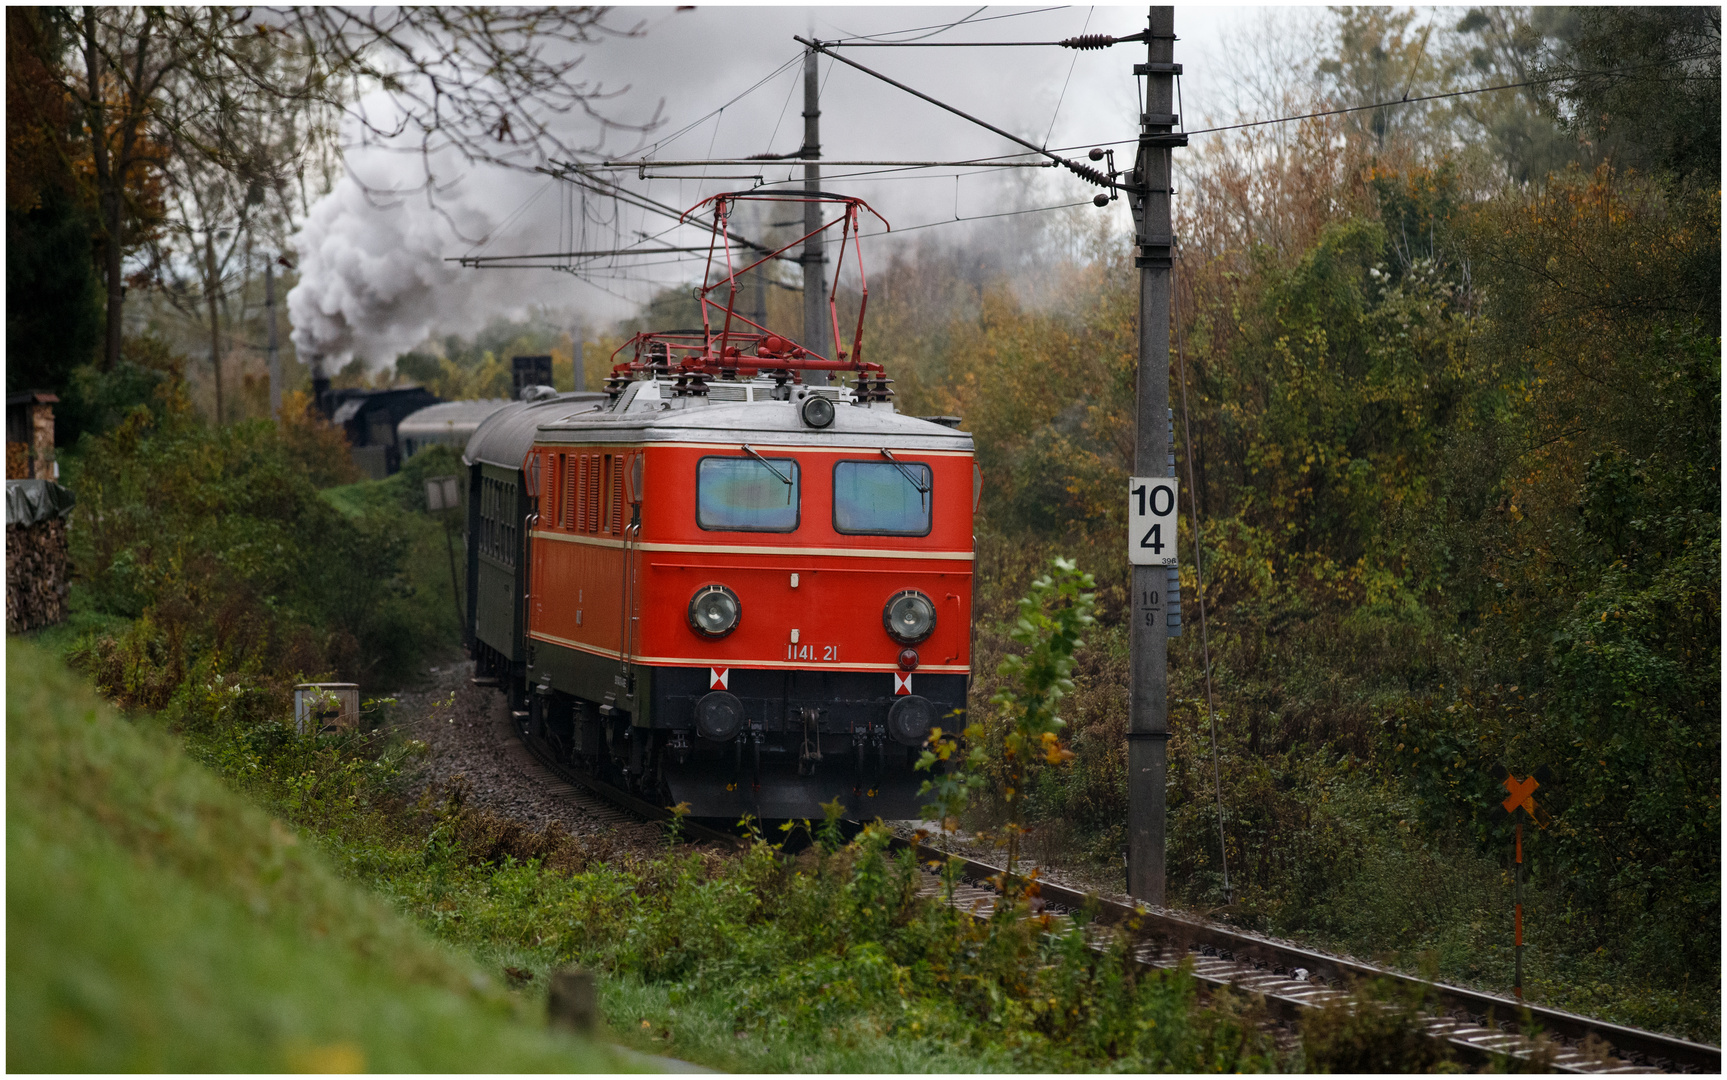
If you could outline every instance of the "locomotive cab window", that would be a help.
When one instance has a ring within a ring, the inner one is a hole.
[[[698,462],[697,493],[697,523],[703,530],[789,532],[798,528],[800,505],[800,474],[796,461],[787,458],[705,457]]]
[[[834,468],[834,525],[837,532],[844,534],[927,536],[931,529],[933,494],[930,466],[921,463],[890,460],[886,461],[839,461]]]

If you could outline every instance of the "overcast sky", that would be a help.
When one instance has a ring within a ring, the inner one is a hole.
[[[431,212],[422,196],[379,203],[346,181],[316,208],[300,240],[303,282],[290,301],[299,348],[340,358],[356,350],[382,363],[432,333],[470,333],[493,314],[518,314],[530,303],[569,308],[595,325],[622,315],[663,286],[688,278],[691,266],[660,258],[595,267],[585,280],[550,270],[473,271],[441,260],[477,251],[493,254],[566,247],[611,248],[653,233],[674,244],[700,241],[694,234],[664,233],[671,222],[640,210],[623,210],[547,177],[470,168]],[[591,46],[578,74],[624,93],[604,107],[615,119],[640,122],[660,109],[663,122],[647,136],[613,135],[604,149],[611,155],[673,160],[793,152],[802,142],[802,48],[792,36],[812,32],[826,40],[866,36],[930,42],[1046,41],[1087,33],[1131,34],[1145,27],[1145,7],[1030,8],[699,6],[691,10],[617,7],[608,18],[616,27],[641,27],[637,36],[607,38]],[[847,48],[844,55],[1042,146],[1081,147],[1133,139],[1139,106],[1132,64],[1145,59],[1145,45],[1135,43],[1087,53],[1057,48]],[[1018,149],[1002,138],[828,58],[821,59],[821,140],[824,160],[950,160],[996,155]],[[1094,193],[1053,172],[936,169],[890,178],[843,175],[864,170],[829,166],[823,186],[868,198],[898,230],[1017,207],[1073,201]],[[1177,7],[1176,59],[1186,67],[1180,86],[1187,127],[1231,114],[1228,73],[1243,63],[1229,43],[1268,18],[1265,7]],[[687,177],[644,180],[622,172],[628,186],[666,204],[687,207],[716,192],[750,187],[757,171],[769,182],[802,173],[797,165],[664,171]],[[347,166],[374,187],[411,189],[420,179],[417,160],[356,151]],[[1272,18],[1312,17],[1307,9],[1286,9]],[[889,238],[875,241],[874,259],[884,259]],[[1121,146],[1118,168],[1130,161],[1132,146]],[[956,239],[966,225],[940,227]]]

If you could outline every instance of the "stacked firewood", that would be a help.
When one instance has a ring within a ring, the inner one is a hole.
[[[19,633],[62,621],[67,617],[70,565],[65,518],[56,516],[32,525],[6,525],[6,623],[8,633]]]

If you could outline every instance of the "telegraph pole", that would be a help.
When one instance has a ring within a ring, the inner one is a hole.
[[[1173,61],[1173,6],[1150,7],[1147,39],[1148,61],[1134,72],[1145,77],[1146,94],[1132,183],[1131,205],[1135,228],[1135,264],[1140,272],[1136,429],[1134,476],[1175,477],[1170,440],[1169,361],[1173,243],[1170,202],[1172,183],[1171,149],[1186,142],[1186,136],[1172,131],[1180,119],[1174,114],[1174,77],[1181,69]],[[1168,718],[1167,644],[1171,622],[1179,618],[1179,593],[1169,587],[1176,568],[1136,564],[1132,568],[1131,690],[1128,741],[1128,892],[1131,897],[1161,907],[1166,901],[1165,855]]]
[[[832,359],[828,339],[830,335],[822,237],[818,235],[806,240],[801,259],[803,270],[803,348]],[[804,67],[804,112],[805,129],[801,156],[805,161],[804,173],[806,192],[819,192],[821,188],[819,117],[819,91],[817,54],[813,48],[806,51]],[[812,201],[805,204],[804,225],[806,232],[813,232],[822,225],[822,206]],[[805,373],[806,381],[824,385],[828,380],[826,372],[813,371]]]

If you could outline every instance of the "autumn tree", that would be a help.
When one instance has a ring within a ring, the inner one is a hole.
[[[1619,167],[1662,171],[1679,178],[1694,178],[1704,186],[1720,183],[1721,15],[1720,6],[1664,7],[1589,7],[1576,11],[1576,27],[1562,47],[1539,69],[1542,77],[1554,79],[1546,96],[1550,107],[1574,134],[1599,144]]]
[[[227,274],[212,238],[226,231],[229,244],[256,228],[266,201],[289,215],[308,206],[307,175],[340,151],[344,120],[362,141],[421,155],[427,199],[434,199],[437,173],[453,161],[530,168],[582,148],[561,117],[580,112],[601,140],[618,130],[646,130],[658,117],[633,126],[609,119],[600,106],[616,92],[576,77],[583,45],[609,34],[639,32],[611,27],[596,8],[123,8],[51,8],[63,54],[63,84],[90,147],[90,177],[99,228],[98,268],[108,293],[103,368],[111,368],[120,358],[126,259],[155,236],[163,210],[151,199],[164,178],[181,185],[171,203],[179,218],[153,261],[153,280],[196,281],[206,315],[215,322]]]
[[[63,28],[42,8],[10,7],[6,12],[7,130],[7,388],[63,391],[69,369],[91,357],[102,334],[101,287],[92,264],[96,210],[81,181],[89,170],[89,144],[81,135],[65,85]]]

